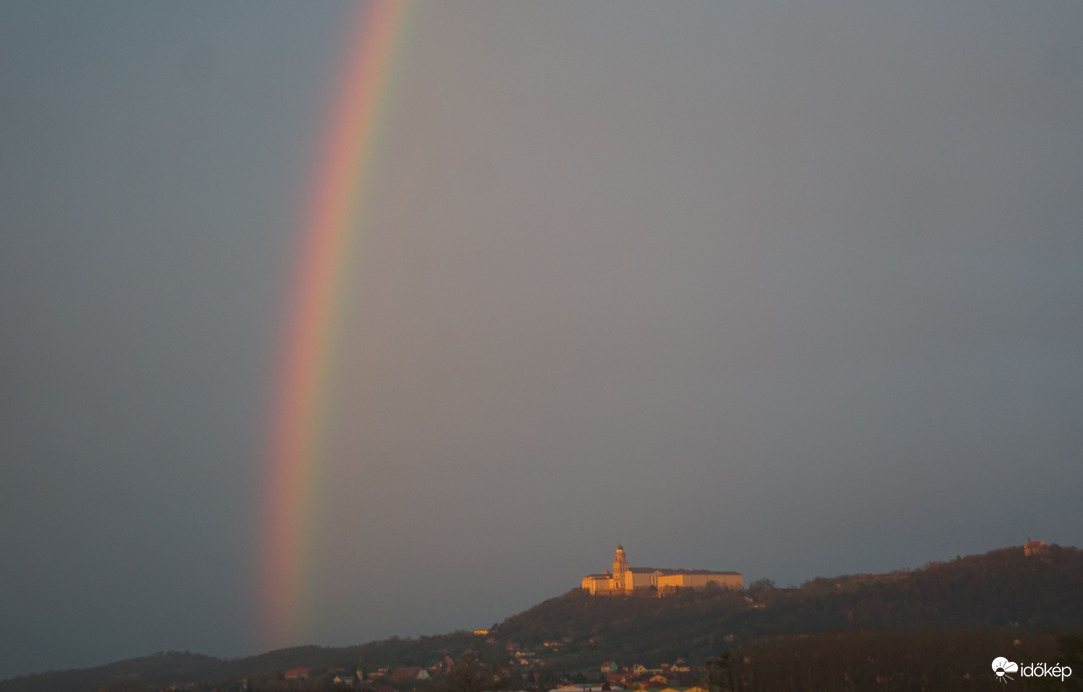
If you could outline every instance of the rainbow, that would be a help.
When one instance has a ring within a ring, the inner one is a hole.
[[[320,459],[338,316],[348,264],[365,216],[365,198],[375,167],[381,122],[397,53],[406,26],[407,0],[372,0],[360,6],[354,26],[349,29],[350,42],[326,130],[302,237],[279,363],[268,452],[261,471],[265,482],[260,495],[258,589],[259,609],[262,617],[260,638],[268,645],[281,646],[292,644],[304,633],[302,619],[306,605],[306,569],[313,559],[308,542],[314,534],[314,494]]]

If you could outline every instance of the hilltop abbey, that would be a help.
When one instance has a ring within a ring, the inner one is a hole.
[[[674,592],[681,588],[691,588],[704,587],[711,583],[726,589],[743,589],[743,576],[737,572],[720,572],[705,570],[687,570],[640,567],[629,567],[623,547],[618,545],[615,553],[612,572],[590,575],[583,578],[581,587],[592,595],[625,595],[654,588],[660,595]]]

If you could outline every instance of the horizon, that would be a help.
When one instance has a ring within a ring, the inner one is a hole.
[[[824,573],[875,573],[987,551],[1031,537],[1062,545],[1083,545],[1077,489],[1083,486],[1083,196],[1083,3],[854,5],[844,2],[652,2],[431,4],[344,0],[161,4],[56,2],[9,4],[0,28],[0,205],[7,221],[0,261],[0,522],[0,679],[168,650],[212,652],[224,658],[308,641],[328,645],[474,628],[520,611],[603,567],[622,540],[635,564],[730,570],[792,586]],[[339,219],[343,250],[329,252],[323,289],[305,289],[305,248],[315,248],[322,214]],[[405,9],[402,21],[381,35],[354,21],[360,9]],[[342,106],[362,81],[370,86],[358,112]],[[333,139],[336,113],[356,138]],[[273,456],[274,444],[296,432],[291,452]]]
[[[409,635],[393,635],[383,638],[332,645],[310,642],[234,656],[223,656],[210,652],[183,650],[161,650],[124,659],[102,662],[72,669],[37,671],[4,678],[0,678],[0,682],[24,676],[42,675],[97,668],[132,660],[138,660],[176,654],[210,658],[217,660],[232,660],[253,658],[297,648],[315,648],[328,649],[356,647],[397,638],[407,640],[415,640],[427,637],[438,637],[472,632],[479,628],[464,627],[440,632],[420,633]],[[971,557],[984,557],[990,553],[1024,548],[1030,541],[1029,537],[1027,543],[998,547],[984,553],[958,555],[953,559],[928,561],[919,566],[906,566],[883,572],[869,573],[835,573],[810,576],[799,584],[775,584],[768,588],[785,590],[798,589],[818,579],[834,579],[848,577],[861,577],[873,574],[892,574],[898,572],[912,573],[933,566]],[[547,602],[584,589],[577,586],[557,594],[548,596],[520,611],[507,615],[494,623],[500,625],[512,618],[528,612]],[[1064,546],[1035,539],[1044,546],[1079,550],[1079,546]],[[754,582],[748,581],[738,590],[747,591]],[[608,596],[591,596],[597,598],[607,598]],[[771,579],[767,576],[761,578]]]

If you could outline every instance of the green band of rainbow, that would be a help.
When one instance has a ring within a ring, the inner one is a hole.
[[[335,101],[317,169],[309,214],[304,228],[277,382],[269,452],[265,464],[265,486],[261,492],[259,590],[263,642],[277,647],[293,643],[303,634],[306,570],[313,558],[306,542],[314,535],[314,488],[321,457],[321,426],[325,420],[336,331],[348,266],[364,222],[366,196],[374,169],[379,131],[397,51],[406,24],[407,0],[373,0],[360,7]]]

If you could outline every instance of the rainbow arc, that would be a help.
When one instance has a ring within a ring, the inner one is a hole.
[[[335,343],[346,276],[365,224],[366,198],[376,166],[377,150],[395,64],[407,21],[407,0],[373,0],[359,7],[327,123],[300,246],[279,365],[268,453],[264,463],[265,485],[261,493],[259,587],[262,632],[267,643],[276,646],[292,644],[303,632],[303,616],[306,606],[306,571],[313,558],[308,546],[314,531],[314,494],[321,458]]]

